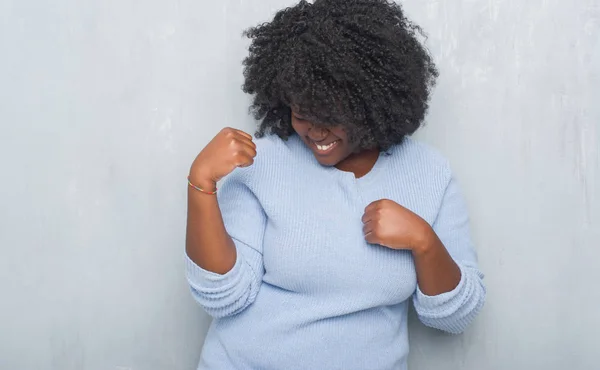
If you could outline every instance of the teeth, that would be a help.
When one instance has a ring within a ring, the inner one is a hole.
[[[315,144],[319,150],[324,151],[329,149],[337,142],[334,142],[330,143],[331,144],[325,146],[321,145]]]

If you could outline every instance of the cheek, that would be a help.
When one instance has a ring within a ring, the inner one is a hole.
[[[357,152],[361,150],[360,143],[357,141],[353,141],[349,136],[345,130],[342,130],[342,131],[338,133],[336,131],[336,135],[340,135],[339,136],[344,142],[347,147],[349,152],[353,153]]]
[[[349,143],[349,140],[347,132],[341,127],[337,126],[330,128],[331,133],[346,143]]]
[[[352,152],[358,147],[357,143],[351,142],[346,131],[342,128],[336,127],[336,128],[331,130],[333,134],[339,138],[343,143],[346,150],[347,151]]]
[[[303,127],[303,125],[297,124],[293,119],[291,124],[293,129],[298,135],[303,136],[305,135],[306,131]]]
[[[359,145],[359,143],[350,143],[349,145],[350,149],[349,149],[351,153],[357,153],[361,151],[361,149]]]

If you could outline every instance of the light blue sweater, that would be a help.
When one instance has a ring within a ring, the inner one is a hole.
[[[227,230],[237,246],[238,258],[232,270],[223,276],[206,271],[186,257],[186,273],[194,299],[214,318],[204,344],[198,369],[223,370],[237,369],[284,370],[379,370],[406,369],[408,351],[407,312],[411,297],[421,321],[426,325],[452,333],[461,333],[473,319],[484,303],[485,291],[469,232],[467,209],[446,160],[434,151],[412,139],[381,154],[373,169],[364,177],[356,179],[353,174],[320,165],[297,136],[284,141],[274,135],[256,140],[258,154],[253,166],[236,170],[226,178],[220,188],[218,198]],[[378,199],[390,199],[408,208],[430,223],[460,268],[462,275],[459,285],[453,291],[436,296],[426,296],[418,289],[415,268],[411,253],[368,244],[364,241],[361,219],[365,206]]]

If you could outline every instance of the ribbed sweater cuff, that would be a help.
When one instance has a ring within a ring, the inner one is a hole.
[[[238,253],[235,264],[231,270],[224,274],[219,274],[203,269],[190,259],[186,253],[185,256],[185,265],[187,279],[193,287],[204,292],[213,292],[226,290],[228,287],[238,284],[240,278],[243,266],[243,261],[240,255]]]
[[[453,301],[460,298],[461,293],[465,287],[467,276],[467,272],[460,264],[459,266],[461,277],[459,283],[452,291],[447,292],[434,296],[430,296],[423,293],[417,285],[416,302],[419,306],[420,313],[427,315],[428,313],[433,316],[438,316],[435,314],[440,312],[440,308],[443,312],[446,306],[453,305]]]

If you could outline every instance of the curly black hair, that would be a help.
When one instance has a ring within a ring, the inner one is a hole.
[[[324,126],[341,124],[362,150],[376,148],[386,150],[417,130],[422,123],[426,113],[431,90],[439,73],[431,57],[418,38],[424,35],[421,28],[407,19],[400,5],[392,1],[376,0],[315,0],[313,4],[303,0],[296,5],[277,12],[272,21],[246,30],[243,34],[251,39],[248,57],[243,61],[245,82],[242,87],[243,91],[253,95],[251,111],[260,124],[256,137],[262,137],[267,133],[276,134],[284,140],[294,133],[291,123],[291,106],[313,122]]]

